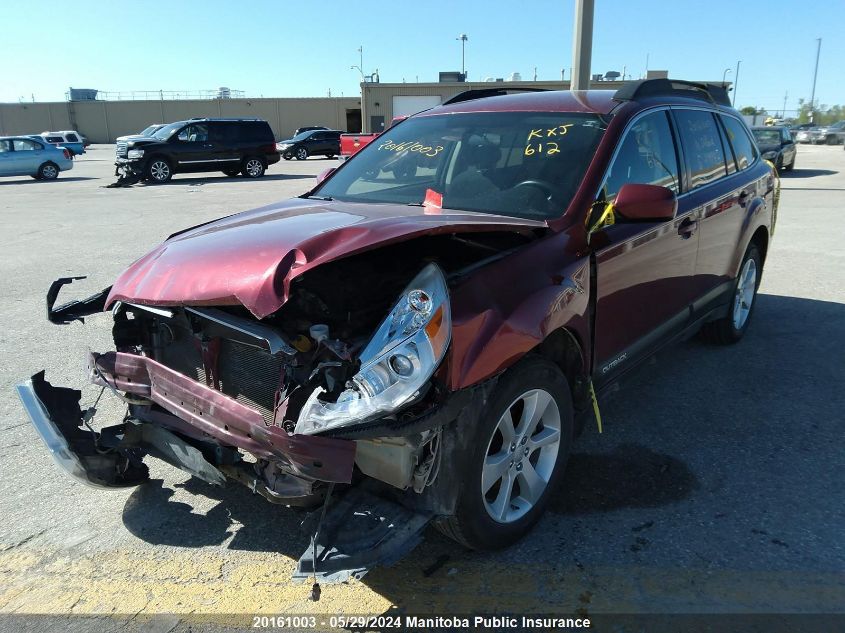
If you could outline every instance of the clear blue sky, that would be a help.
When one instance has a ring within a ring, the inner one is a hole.
[[[439,70],[460,70],[461,46],[455,36],[467,32],[466,63],[470,80],[508,76],[514,71],[531,80],[536,66],[539,79],[560,79],[560,69],[571,67],[573,0],[461,0],[263,1],[105,1],[21,2],[0,0],[0,22],[4,27],[0,45],[0,101],[63,99],[68,86],[108,91],[213,89],[224,85],[254,96],[334,96],[358,94],[358,47],[363,44],[365,73],[378,69],[382,81],[436,81]],[[823,38],[816,95],[820,104],[845,104],[845,1],[802,3],[784,0],[596,0],[592,71],[623,70],[637,77],[644,72],[648,54],[650,69],[668,69],[673,78],[721,80],[724,69],[731,67],[730,81],[740,60],[737,106],[753,105],[779,110],[788,91],[787,109],[796,109],[798,98],[809,99],[817,37]]]

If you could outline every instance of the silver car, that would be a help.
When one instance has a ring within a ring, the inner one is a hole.
[[[0,177],[7,176],[21,176],[28,175],[39,180],[52,180],[57,178],[60,171],[72,170],[73,164],[70,152],[66,148],[56,147],[43,140],[37,140],[31,137],[10,137],[0,137]]]

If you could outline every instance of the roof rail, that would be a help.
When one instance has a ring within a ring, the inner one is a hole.
[[[542,88],[520,87],[507,87],[505,88],[495,88],[473,89],[462,92],[446,100],[442,105],[446,105],[484,98],[498,96],[503,96],[511,92],[543,92],[549,90]]]
[[[644,97],[657,96],[676,96],[700,99],[716,104],[727,106],[731,106],[726,87],[722,84],[702,83],[663,78],[656,78],[627,83],[617,90],[613,97],[614,101],[629,101]]]

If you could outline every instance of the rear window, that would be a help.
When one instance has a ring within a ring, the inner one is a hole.
[[[716,122],[712,113],[708,111],[698,110],[675,110],[675,115],[684,147],[690,179],[690,188],[694,189],[714,182],[727,174],[725,155]]]
[[[722,116],[721,118],[724,124],[728,138],[732,147],[740,170],[747,168],[756,158],[757,152],[753,143],[749,137],[744,125],[734,118],[729,116]]]
[[[66,138],[68,142],[79,142],[79,141],[78,137],[74,134],[68,134],[67,133]]]

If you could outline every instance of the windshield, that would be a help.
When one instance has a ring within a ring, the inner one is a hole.
[[[161,140],[166,140],[176,131],[182,128],[185,124],[185,122],[177,122],[175,123],[168,124],[155,131],[152,135],[152,137]]]
[[[752,130],[758,145],[780,145],[781,139],[781,135],[780,130],[774,129],[756,129]]]
[[[155,131],[161,127],[160,125],[155,125],[155,124],[149,126],[143,130],[140,134],[140,136],[148,136],[155,132]]]
[[[318,189],[319,195],[343,201],[416,205],[431,204],[438,207],[536,219],[558,218],[569,204],[592,158],[607,125],[595,114],[529,112],[484,112],[478,113],[435,115],[413,117],[379,136]]]
[[[303,140],[309,137],[315,133],[315,131],[313,130],[306,130],[308,131],[301,132],[293,137],[292,140],[299,141]]]

